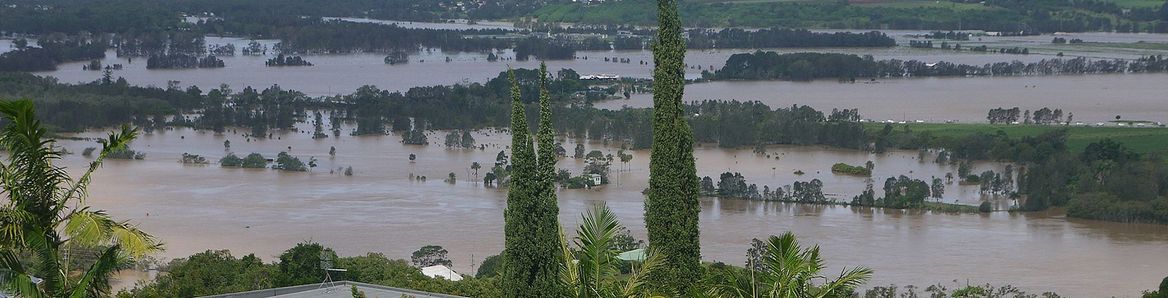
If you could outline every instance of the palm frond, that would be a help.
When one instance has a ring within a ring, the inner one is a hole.
[[[53,140],[44,138],[47,132],[36,119],[32,102],[27,100],[0,101],[0,115],[10,121],[0,131],[0,146],[9,152],[8,162],[3,168],[2,178],[3,188],[8,196],[10,207],[27,211],[32,215],[31,222],[39,224],[46,224],[52,221],[60,208],[54,199],[60,185],[71,178],[60,168],[53,166],[52,161],[60,158],[60,153],[53,148]]]
[[[23,266],[16,254],[11,250],[6,249],[0,251],[0,280],[4,281],[3,289],[16,294],[22,297],[48,297],[45,293],[38,288],[32,277]]]
[[[23,247],[23,242],[25,225],[29,223],[33,218],[33,214],[21,209],[4,208],[0,210],[0,246],[7,247]]]
[[[845,269],[838,278],[829,281],[820,287],[817,297],[827,297],[832,295],[839,291],[851,291],[867,282],[873,274],[873,270],[862,267],[857,267],[849,270]]]
[[[7,204],[0,208],[0,248],[7,249],[2,257],[5,268],[0,268],[7,282],[4,286],[24,297],[64,297],[68,295],[90,297],[106,296],[108,292],[108,277],[124,260],[123,252],[138,256],[160,249],[161,245],[153,238],[127,222],[116,222],[102,211],[91,211],[85,204],[86,190],[95,171],[110,152],[125,149],[128,143],[137,137],[138,130],[125,126],[102,141],[102,153],[75,182],[65,169],[52,164],[63,154],[54,145],[54,140],[46,138],[47,132],[36,118],[33,102],[26,100],[14,101],[0,101],[0,117],[8,121],[0,130],[0,148],[8,152],[7,162],[0,162],[0,192],[7,196]],[[117,249],[106,251],[101,260],[79,280],[74,280],[60,249],[68,244],[87,248],[109,245]],[[14,256],[12,249],[34,253],[36,261],[30,266],[32,270],[24,270]],[[40,282],[33,283],[34,278],[26,272],[36,272]]]
[[[111,228],[110,234],[114,243],[120,246],[122,250],[132,257],[137,257],[158,251],[163,249],[163,245],[157,239],[125,221],[118,223]]]
[[[65,284],[67,283],[65,270],[61,264],[59,246],[55,231],[42,229],[35,227],[27,231],[24,242],[28,250],[34,253],[38,259],[33,270],[39,274],[41,288],[47,296],[55,297],[59,295]]]
[[[616,234],[621,227],[614,213],[604,204],[598,204],[583,217],[581,226],[577,229],[577,237],[575,243],[580,251],[580,267],[582,282],[589,289],[598,292],[604,287],[603,283],[605,279],[619,271],[616,266],[615,261],[616,252],[611,248],[611,244]]]
[[[122,259],[119,256],[121,246],[113,245],[102,252],[95,263],[90,267],[74,287],[73,287],[69,297],[73,298],[104,297],[108,296],[110,291],[109,280],[110,275],[118,270]]]
[[[110,237],[111,230],[117,223],[112,220],[104,211],[90,211],[87,207],[73,212],[65,218],[65,223],[64,232],[70,239],[73,244],[90,247],[100,245],[107,241]]]
[[[706,295],[710,297],[735,298],[739,298],[756,297],[756,286],[749,276],[742,272],[750,272],[746,270],[739,270],[730,266],[725,266],[711,274],[707,274],[707,278],[712,278],[708,282],[709,286]]]
[[[630,275],[621,291],[621,296],[629,298],[636,297],[652,296],[651,290],[648,283],[647,276],[653,273],[664,261],[664,254],[656,249],[647,249],[646,256],[639,266],[635,267],[633,271]]]
[[[101,166],[107,156],[112,152],[126,149],[129,143],[136,139],[139,133],[138,128],[132,128],[127,125],[122,125],[120,133],[112,133],[108,135],[107,139],[101,140],[102,150],[98,156],[90,164],[86,171],[70,188],[61,198],[61,200],[69,200],[76,199],[78,205],[83,205],[84,201],[87,196],[87,189],[91,180],[92,173]],[[65,202],[60,202],[59,205],[63,206]]]
[[[563,255],[561,267],[561,272],[560,276],[562,285],[568,290],[571,297],[580,297],[579,288],[580,288],[579,271],[575,257],[568,244],[564,229],[560,226],[559,231],[561,251]]]

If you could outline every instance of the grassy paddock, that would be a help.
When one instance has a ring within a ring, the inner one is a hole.
[[[1108,2],[1112,2],[1121,7],[1136,8],[1152,8],[1159,7],[1164,4],[1164,0],[1108,0]]]
[[[911,124],[892,124],[898,131],[907,125],[913,132],[929,131],[935,136],[942,136],[959,137],[981,132],[993,134],[1000,130],[1005,132],[1010,137],[1034,136],[1050,131],[1064,128],[1069,130],[1068,141],[1068,147],[1074,151],[1080,151],[1090,144],[1108,138],[1121,143],[1135,151],[1142,154],[1160,154],[1168,156],[1168,128],[1105,127],[1075,126],[1006,125],[970,124],[909,123]],[[865,128],[872,132],[878,131],[884,127],[884,123],[868,123]]]

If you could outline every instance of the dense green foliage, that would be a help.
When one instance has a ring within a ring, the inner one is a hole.
[[[48,71],[57,69],[56,65],[60,63],[98,59],[104,58],[107,41],[99,38],[89,38],[58,36],[47,36],[38,40],[37,47],[26,46],[28,40],[20,39],[14,42],[16,49],[0,54],[0,71]]]
[[[943,148],[946,155],[956,159],[1009,161],[1020,164],[1016,192],[1022,199],[1021,209],[1029,211],[1043,210],[1053,206],[1066,206],[1068,216],[1126,222],[1168,223],[1168,213],[1164,212],[1168,198],[1168,168],[1158,154],[1140,154],[1125,144],[1140,145],[1143,141],[1118,142],[1110,139],[1106,135],[1092,136],[1083,147],[1070,148],[1068,140],[1076,140],[1072,131],[1087,134],[1094,130],[1106,130],[1099,128],[1056,129],[1048,128],[1028,133],[1024,130],[1005,127],[991,134],[984,129],[958,133],[930,128],[915,132],[908,126],[896,131],[891,125],[885,125],[883,129],[871,132],[877,150],[884,148],[917,149],[924,148]],[[986,182],[986,174],[968,176],[983,184],[983,191],[998,193],[1007,192],[1008,185],[997,186],[994,181],[1012,181],[1008,178],[1000,179],[998,174],[990,172]],[[912,200],[900,201],[911,206],[928,194],[927,185],[921,191],[901,192]],[[1120,133],[1139,133],[1141,129],[1128,129]],[[1006,132],[1006,128],[1018,134],[1012,137]]]
[[[190,1],[168,0],[159,1],[147,0],[122,0],[102,1],[101,6],[87,0],[70,0],[56,1],[49,5],[36,1],[12,0],[0,9],[0,29],[13,32],[43,33],[60,32],[118,32],[189,28],[195,25],[180,23],[180,13],[209,13],[227,21],[211,20],[210,24],[217,28],[232,27],[250,28],[261,27],[265,24],[278,24],[277,20],[293,19],[301,16],[314,17],[356,16],[407,21],[431,21],[456,18],[491,19],[528,13],[545,1],[532,0],[475,2],[459,5],[459,1],[445,0],[390,0],[386,1],[364,0],[338,2],[323,0],[200,0]],[[242,23],[247,25],[236,25],[232,23]]]
[[[214,56],[199,57],[185,54],[164,54],[162,55],[153,55],[148,58],[146,68],[149,69],[178,69],[201,68],[221,68],[226,66],[223,61]]]
[[[258,153],[252,153],[243,158],[240,158],[233,153],[229,153],[219,160],[221,167],[234,167],[260,169],[266,168],[268,164],[267,158]]]
[[[1045,59],[1039,62],[1023,63],[1019,61],[991,63],[979,66],[946,62],[928,63],[916,60],[903,61],[898,59],[875,60],[870,56],[863,57],[852,54],[826,53],[780,53],[756,51],[758,52],[732,55],[722,68],[713,72],[705,71],[702,76],[711,79],[732,79],[755,80],[777,79],[802,81],[824,78],[834,78],[853,81],[858,78],[904,77],[955,76],[1014,76],[1037,75],[1126,73],[1153,73],[1168,72],[1168,61],[1161,56],[1152,56],[1128,60],[1094,60],[1080,57],[1069,59]]]
[[[885,194],[883,198],[877,199],[874,205],[866,205],[869,206],[878,206],[890,208],[918,208],[924,205],[925,201],[930,195],[930,187],[928,183],[922,180],[909,178],[903,175],[895,178],[891,177],[885,181],[883,189]]]
[[[468,149],[476,147],[475,140],[468,130],[455,130],[447,134],[445,138],[445,143],[446,147],[451,148]]]
[[[712,27],[735,26],[758,27],[880,29],[898,29],[979,30],[1021,33],[1099,31],[1142,32],[1168,32],[1168,21],[1163,8],[1153,7],[1120,7],[1108,1],[1040,0],[1036,1],[992,0],[979,5],[979,1],[693,1],[682,3],[679,14],[685,18],[687,27]],[[607,1],[600,4],[570,3],[550,5],[542,8],[534,13],[541,21],[604,24],[626,24],[649,25],[656,21],[650,1]]]
[[[846,268],[835,278],[825,277],[822,272],[826,266],[817,245],[804,249],[792,232],[787,232],[779,236],[770,236],[765,242],[754,239],[755,243],[761,244],[748,251],[748,262],[746,268],[719,266],[713,274],[715,280],[710,287],[709,294],[716,297],[756,297],[779,298],[828,297],[853,297],[855,289],[871,278],[873,271],[864,267]]]
[[[336,254],[330,249],[318,243],[312,242],[302,242],[282,253],[279,257],[279,262],[277,268],[279,274],[275,276],[276,286],[280,287],[313,283],[323,281],[325,277],[325,272],[321,266],[330,265],[326,260],[330,261],[336,259]]]
[[[654,64],[653,137],[650,166],[649,188],[645,202],[645,218],[650,248],[664,254],[664,270],[656,271],[649,276],[650,280],[674,295],[682,296],[691,295],[697,290],[693,286],[701,278],[698,215],[700,208],[698,200],[699,188],[693,153],[694,137],[689,125],[685,120],[683,103],[685,42],[681,30],[681,22],[676,0],[657,0],[658,35],[653,47]]]
[[[831,172],[850,175],[865,176],[871,176],[871,170],[862,166],[854,166],[843,163],[835,163],[831,168]]]
[[[615,214],[604,204],[595,204],[590,211],[582,216],[581,223],[570,245],[568,239],[561,239],[561,247],[564,261],[562,265],[561,280],[567,292],[561,297],[587,298],[596,297],[660,297],[659,285],[647,282],[646,277],[663,268],[664,256],[654,250],[646,251],[641,259],[626,262],[618,257],[622,251],[622,231],[627,230],[617,219]]]
[[[541,297],[563,292],[560,282],[560,267],[562,255],[559,248],[558,206],[554,181],[556,156],[554,152],[555,145],[551,120],[550,94],[547,90],[547,80],[546,67],[542,67],[539,73],[540,99],[539,126],[536,138],[539,148],[533,148],[530,132],[518,80],[512,71],[510,75],[512,104],[511,126],[512,138],[512,161],[511,180],[505,212],[505,247],[503,253],[501,283],[506,297]]]
[[[297,157],[292,156],[286,152],[279,152],[275,161],[276,164],[272,166],[273,169],[285,171],[302,172],[308,171],[311,167],[315,167],[315,160],[311,158],[308,164],[302,161]]]
[[[192,297],[237,292],[275,287],[280,273],[276,267],[264,263],[252,253],[239,259],[226,250],[208,251],[173,260],[164,267],[167,274],[160,276],[148,284],[140,284],[128,292],[119,293],[118,297]]]
[[[502,265],[502,259],[500,255],[492,255],[483,259],[483,260],[476,272],[475,275],[476,278],[487,278],[496,276],[500,273]]]
[[[414,119],[418,129],[467,129],[507,126],[508,111],[505,102],[507,85],[505,74],[482,84],[410,88],[407,92],[390,92],[365,86],[352,94],[336,97],[309,98],[298,92],[274,87],[259,91],[248,87],[235,94],[228,88],[220,88],[204,93],[196,88],[185,90],[135,87],[119,83],[65,84],[25,74],[0,75],[0,93],[31,97],[47,109],[39,111],[48,123],[69,131],[129,122],[150,128],[166,126],[188,126],[222,132],[231,127],[251,128],[251,138],[266,138],[272,129],[290,129],[295,122],[308,118],[310,109],[327,112],[332,120],[356,122],[356,134],[385,134],[391,125],[409,145],[429,143],[423,132],[411,130],[410,119]],[[823,144],[849,148],[861,148],[863,144],[863,129],[854,110],[836,111],[829,116],[805,106],[772,109],[758,102],[737,102],[705,101],[684,106],[689,121],[694,128],[694,138],[700,142],[717,143],[724,147],[737,147],[758,144]],[[592,108],[570,95],[586,87],[571,70],[561,70],[556,79],[548,82],[553,112],[559,116],[551,120],[557,133],[596,140],[625,141],[634,149],[647,149],[652,141],[652,109],[605,110]],[[536,102],[538,70],[515,70],[525,103]],[[197,115],[167,119],[179,111]]]
[[[3,292],[23,297],[100,297],[109,295],[111,276],[133,258],[141,257],[161,249],[161,245],[152,237],[126,221],[116,221],[103,210],[92,209],[85,202],[93,172],[100,167],[110,152],[124,149],[138,136],[138,130],[123,126],[120,132],[111,134],[102,141],[102,151],[76,179],[55,163],[63,156],[53,139],[46,139],[47,132],[36,118],[32,101],[0,101],[0,116],[5,124],[0,133],[0,145],[7,154],[6,161],[0,164],[5,201],[0,210],[0,286]],[[76,262],[81,258],[87,258],[88,262]]]
[[[960,282],[951,287],[941,284],[936,284],[925,287],[906,286],[902,289],[895,285],[885,286],[876,286],[864,292],[862,297],[869,298],[895,298],[932,297],[936,298],[963,297],[1030,297],[1057,298],[1062,297],[1056,293],[1050,292],[1044,292],[1040,294],[1034,294],[1028,293],[1012,285],[996,286],[989,284],[975,285],[971,285],[967,282]]]
[[[758,144],[828,145],[844,148],[862,148],[864,144],[864,128],[859,122],[859,114],[854,110],[834,110],[829,116],[808,106],[795,106],[773,109],[759,102],[713,101],[702,101],[692,103],[683,107],[690,123],[693,127],[693,136],[698,142],[719,144],[719,146],[733,148]],[[634,148],[638,147],[634,138]]]
[[[372,253],[362,256],[336,257],[332,250],[319,244],[310,242],[300,244],[282,253],[277,263],[265,263],[254,255],[248,255],[241,258],[233,257],[229,251],[208,251],[173,260],[162,268],[166,273],[152,281],[138,284],[132,289],[119,293],[117,297],[192,297],[248,291],[282,286],[320,283],[324,277],[324,271],[320,269],[322,254],[332,257],[332,267],[347,269],[344,273],[333,272],[333,280],[345,280],[471,297],[501,297],[501,291],[492,279],[467,278],[458,282],[427,277],[416,267],[411,266],[408,261],[390,259],[380,254]]]
[[[687,47],[693,49],[718,48],[738,48],[743,49],[807,47],[893,47],[897,45],[894,39],[881,32],[873,31],[864,33],[842,32],[828,33],[805,30],[772,28],[753,31],[729,28],[720,30],[698,29],[693,29],[686,31],[689,37],[686,41]]]

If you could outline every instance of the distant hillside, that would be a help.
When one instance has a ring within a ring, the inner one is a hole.
[[[962,0],[939,1],[929,0],[852,0],[826,1],[788,0],[731,1],[722,0],[682,1],[681,12],[687,26],[704,27],[738,26],[757,27],[828,28],[855,29],[912,29],[977,30],[1036,33],[1045,32],[1116,31],[1125,32],[1168,32],[1168,6],[1162,0],[988,0],[984,1]],[[573,22],[599,24],[628,24],[649,25],[655,22],[654,3],[650,1],[609,1],[602,2],[549,4],[531,14],[545,22]]]

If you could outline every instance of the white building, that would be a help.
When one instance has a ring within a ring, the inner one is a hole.
[[[433,278],[441,277],[453,281],[459,281],[463,279],[461,275],[448,267],[441,265],[432,266],[421,268],[422,273],[427,276]]]

